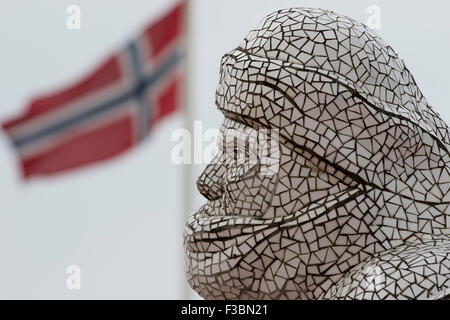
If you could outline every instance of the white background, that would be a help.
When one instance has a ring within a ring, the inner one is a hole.
[[[85,298],[160,299],[196,297],[185,287],[181,232],[184,217],[192,208],[183,208],[182,196],[186,189],[182,182],[182,168],[171,163],[170,152],[175,143],[170,141],[171,131],[184,125],[181,115],[175,115],[158,125],[144,144],[122,156],[110,161],[71,173],[48,179],[35,179],[28,183],[21,182],[15,156],[4,134],[0,135],[0,298],[75,299]],[[10,1],[0,0],[0,121],[19,112],[33,96],[51,91],[70,83],[90,70],[174,2],[170,0],[89,0],[71,0]],[[279,8],[309,6],[334,10],[363,22],[368,21],[367,6],[374,4],[381,8],[381,30],[376,30],[404,59],[426,97],[446,122],[450,124],[450,110],[448,105],[450,60],[449,1],[332,1],[192,0],[192,66],[192,116],[194,120],[202,120],[204,130],[218,127],[222,117],[214,105],[214,92],[217,83],[220,57],[236,46],[252,27],[266,15]],[[66,28],[67,8],[71,3],[81,7],[81,30],[71,32]],[[68,290],[66,286],[66,267],[72,264],[81,266],[81,290]],[[195,189],[194,179],[205,165],[191,166],[193,173],[189,188],[195,208],[204,202]]]

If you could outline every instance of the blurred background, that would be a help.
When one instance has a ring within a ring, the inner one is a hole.
[[[171,151],[175,144],[171,139],[172,131],[187,125],[181,112],[176,112],[155,126],[146,142],[111,160],[48,178],[35,178],[25,182],[21,178],[16,155],[4,133],[0,134],[0,299],[184,299],[199,298],[186,286],[182,244],[182,232],[185,216],[205,202],[195,189],[195,180],[206,164],[176,165],[171,160]],[[450,112],[447,93],[450,87],[450,72],[449,2],[436,0],[420,1],[362,1],[226,0],[191,0],[190,20],[191,32],[189,44],[190,120],[202,120],[203,131],[219,127],[222,117],[214,105],[214,94],[217,83],[221,56],[238,45],[245,35],[266,15],[281,8],[305,6],[330,9],[365,23],[371,18],[369,7],[376,5],[380,10],[378,32],[403,58],[429,102],[446,122],[450,124]],[[16,115],[37,95],[57,89],[82,77],[149,23],[161,15],[177,1],[171,0],[133,0],[105,1],[71,0],[9,1],[1,0],[0,5],[0,121]],[[69,30],[66,25],[69,5],[77,5],[81,11],[81,29]],[[81,271],[81,288],[72,291],[67,285],[69,265],[79,266]]]

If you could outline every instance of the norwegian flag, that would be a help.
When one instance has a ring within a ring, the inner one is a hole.
[[[3,123],[3,128],[10,138],[19,155],[23,178],[28,178],[35,175],[50,175],[97,162],[114,156],[134,146],[145,138],[156,122],[181,107],[184,73],[186,27],[186,4],[183,0],[155,22],[151,24],[134,40],[129,43],[125,48],[109,57],[102,65],[82,80],[63,90],[33,100],[22,115]]]

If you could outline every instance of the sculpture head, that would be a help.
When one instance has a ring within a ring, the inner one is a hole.
[[[278,11],[266,17],[256,29],[252,30],[239,46],[222,58],[219,85],[216,94],[216,105],[225,117],[219,141],[219,153],[198,179],[198,189],[208,199],[207,203],[189,218],[186,226],[185,241],[188,282],[204,298],[271,298],[292,299],[320,297],[351,268],[378,253],[417,239],[450,236],[450,139],[448,127],[428,104],[405,65],[395,52],[367,27],[347,17],[319,9],[297,8]]]

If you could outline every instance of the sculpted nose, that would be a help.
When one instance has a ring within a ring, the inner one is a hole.
[[[205,169],[199,177],[197,181],[197,187],[200,193],[206,198],[211,201],[220,198],[223,192],[223,177],[225,173],[225,166],[219,161],[216,160],[219,158],[214,158],[210,165],[209,163]]]

